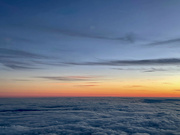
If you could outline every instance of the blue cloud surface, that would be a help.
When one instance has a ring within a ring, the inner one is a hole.
[[[178,135],[180,132],[179,126],[180,124],[180,109],[178,109],[180,104],[180,99],[174,98],[175,99],[165,98],[167,99],[159,98],[107,98],[101,98],[97,97],[91,98],[72,98],[46,98],[22,99],[0,99],[0,134],[7,135],[12,134],[16,135],[23,134],[31,135],[29,134],[45,134],[49,135],[68,134],[73,134],[77,135],[82,134],[107,135],[113,134],[118,135],[120,134],[125,135],[166,135],[164,134],[173,135]]]

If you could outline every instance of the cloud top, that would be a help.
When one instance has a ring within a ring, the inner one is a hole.
[[[178,135],[180,131],[179,127],[180,123],[179,112],[180,99],[162,98],[136,98],[102,97],[74,98],[68,97],[66,98],[52,98],[14,99],[9,100],[5,99],[0,99],[1,103],[0,112],[1,123],[0,128],[0,134],[6,135],[13,134],[28,134],[26,135],[37,134],[57,135],[62,134],[73,134],[77,135],[82,134],[105,135],[112,135],[110,134],[119,135],[119,134],[126,135]],[[24,115],[30,116],[25,118]],[[17,121],[15,121],[16,118],[20,119]]]

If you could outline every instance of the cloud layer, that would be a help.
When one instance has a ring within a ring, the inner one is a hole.
[[[13,134],[17,135],[20,134],[25,134],[29,135],[34,134],[45,134],[49,135],[68,134],[73,134],[77,135],[82,134],[105,135],[111,135],[109,134],[120,135],[118,134],[127,135],[178,135],[180,131],[179,127],[180,123],[180,109],[178,109],[180,104],[180,99],[144,98],[105,98],[99,97],[95,98],[72,98],[50,98],[18,99],[0,99],[1,103],[0,110],[0,134],[6,135]]]
[[[42,65],[59,66],[67,66],[71,65],[71,66],[75,65],[82,66],[125,66],[173,66],[180,65],[180,58],[169,58],[151,59],[131,60],[107,60],[88,62],[73,62],[59,61],[58,59],[52,58],[38,54],[20,50],[10,49],[4,48],[0,48],[0,64],[11,69],[39,69],[38,65]],[[161,71],[165,71],[162,69],[153,68],[143,71],[146,72],[150,72]],[[66,79],[64,78],[50,78],[53,79]]]

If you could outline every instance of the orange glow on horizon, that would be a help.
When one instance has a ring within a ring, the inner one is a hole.
[[[155,82],[147,81],[133,81],[135,80],[120,82],[116,80],[117,81],[113,81],[95,82],[59,82],[61,83],[55,82],[46,82],[48,83],[40,82],[27,82],[23,83],[17,82],[15,83],[11,83],[11,85],[4,84],[3,83],[1,88],[0,97],[180,97],[180,94],[179,85],[178,81],[173,81],[168,80],[169,83],[165,83],[161,81],[153,81]]]
[[[94,89],[88,90],[91,88],[89,88],[85,90],[66,90],[66,92],[64,91],[65,92],[58,90],[51,90],[27,91],[22,91],[20,92],[14,91],[10,93],[11,92],[2,92],[0,96],[1,97],[180,97],[180,91],[163,90],[159,90],[155,92],[154,91],[144,90],[132,90],[134,89],[129,90],[107,89],[101,90],[103,89]]]

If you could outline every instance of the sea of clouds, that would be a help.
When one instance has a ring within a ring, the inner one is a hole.
[[[89,97],[79,98],[11,98],[0,98],[0,135],[67,135],[65,134],[74,135],[180,135],[180,99],[174,98],[128,98],[108,97],[104,98],[96,97],[91,98]]]

